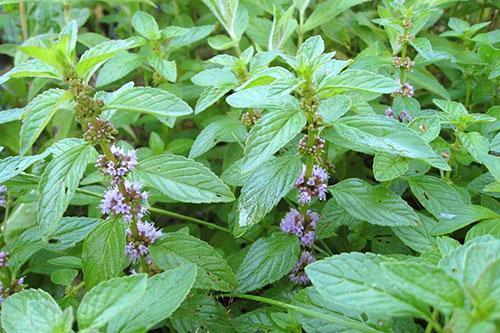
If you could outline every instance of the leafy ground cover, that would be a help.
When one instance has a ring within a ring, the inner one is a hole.
[[[355,332],[494,333],[500,331],[500,108],[497,104],[500,69],[499,0],[399,0],[192,0],[115,0],[101,1],[45,0],[0,0],[0,214],[1,226],[0,278],[1,330],[6,333],[127,332]]]

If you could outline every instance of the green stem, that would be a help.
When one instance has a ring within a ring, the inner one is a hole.
[[[478,16],[477,23],[480,23],[482,20],[483,15],[485,10],[486,4],[486,0],[483,0],[482,5],[480,12]]]
[[[202,220],[170,211],[158,208],[152,207],[150,207],[149,210],[150,212],[155,213],[166,216],[172,217],[191,222],[205,226],[209,228],[227,233],[231,234],[231,231],[227,228],[220,226],[219,225]]]
[[[19,0],[19,10],[21,22],[21,27],[23,40],[26,40],[28,37],[27,18],[26,14],[26,10],[25,5],[23,0]]]
[[[433,328],[438,332],[442,332],[442,328],[438,321],[437,320],[439,313],[437,310],[438,309],[433,309],[432,314],[432,320],[428,322],[428,323],[424,332],[425,333],[431,333],[433,329]]]
[[[466,90],[465,101],[464,103],[466,108],[470,111],[470,106],[471,88],[470,79],[468,76],[466,79]]]
[[[305,13],[301,12],[299,14],[299,18],[298,35],[298,43],[297,47],[299,47],[302,45],[304,36],[303,26],[304,24],[304,14]]]
[[[70,22],[71,18],[71,4],[66,0],[65,2],[64,0],[63,8],[64,16],[66,24]]]
[[[383,332],[376,329],[340,314],[333,313],[331,314],[327,314],[306,308],[286,303],[276,300],[264,297],[252,295],[244,294],[230,294],[224,296],[251,300],[275,306],[289,310],[295,311],[303,314],[309,316],[321,319],[335,324],[345,328],[349,328],[357,332],[376,333]]]

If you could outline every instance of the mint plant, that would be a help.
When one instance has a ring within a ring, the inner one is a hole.
[[[494,1],[412,0],[241,1],[201,0],[63,1],[0,0],[0,221],[0,330],[7,333],[126,332],[406,332],[445,333],[496,332],[500,327],[500,150],[498,92],[499,60],[498,4]]]

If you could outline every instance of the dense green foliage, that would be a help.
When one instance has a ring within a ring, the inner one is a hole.
[[[500,108],[497,104],[500,60],[499,0],[79,0],[0,0],[0,221],[0,277],[1,331],[8,333],[229,332],[357,332],[494,333],[500,330]]]

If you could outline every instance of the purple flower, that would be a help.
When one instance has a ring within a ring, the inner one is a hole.
[[[0,254],[0,267],[6,267],[8,262],[9,254],[6,252],[1,251]]]
[[[108,175],[112,177],[112,185],[122,181],[125,176],[137,165],[137,159],[135,150],[131,150],[126,153],[122,148],[118,148],[113,144],[110,148],[114,160],[110,160],[107,156],[100,154],[96,162],[96,166],[102,174]]]
[[[413,97],[414,95],[414,87],[409,83],[405,83],[401,85],[401,87],[394,93],[397,95],[399,95],[405,97]]]
[[[312,247],[315,237],[315,231],[317,223],[319,216],[318,214],[310,210],[307,211],[305,216],[295,209],[292,208],[285,216],[280,223],[280,227],[283,232],[295,235],[299,238],[301,245],[305,247]]]
[[[303,251],[300,257],[295,266],[289,275],[289,279],[296,284],[301,285],[307,285],[310,281],[305,272],[305,267],[316,260],[312,254],[308,251]]]
[[[150,222],[138,221],[136,227],[137,225],[137,234],[135,237],[130,229],[127,230],[127,237],[128,243],[126,246],[126,252],[129,257],[133,263],[136,263],[140,257],[144,257],[146,262],[151,265],[153,259],[151,258],[148,246],[155,243],[163,234],[161,230],[156,228],[153,223]]]
[[[7,203],[6,195],[5,194],[7,190],[7,187],[3,185],[0,185],[0,207],[5,207]]]
[[[398,117],[398,120],[401,122],[406,122],[404,121],[410,122],[413,118],[409,112],[405,110],[404,110],[402,111],[401,111]]]
[[[302,171],[302,172],[295,184],[299,191],[299,197],[298,202],[302,205],[306,204],[310,204],[313,198],[316,197],[320,200],[325,200],[327,192],[327,181],[329,177],[328,173],[324,169],[317,165],[313,166],[312,175],[306,179],[305,173],[306,169],[305,164]]]
[[[147,212],[146,206],[144,205],[148,198],[147,192],[141,192],[141,185],[125,181],[123,184],[123,189],[124,193],[121,192],[118,185],[112,185],[105,193],[102,201],[100,207],[104,215],[122,215],[127,222],[131,222],[132,220],[139,221],[142,219]]]
[[[384,113],[387,117],[394,118],[394,112],[392,108],[388,107],[385,111]]]

